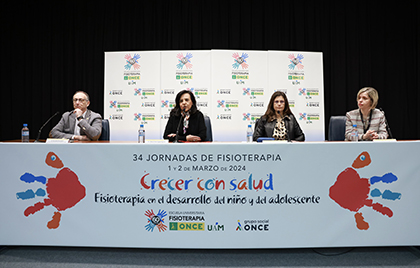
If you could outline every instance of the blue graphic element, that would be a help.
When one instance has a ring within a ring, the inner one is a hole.
[[[381,182],[386,183],[391,183],[398,180],[398,179],[395,175],[391,173],[388,173],[382,176],[383,177],[375,176],[371,177],[370,180],[371,185],[375,184],[375,183],[383,181]]]
[[[47,179],[43,176],[33,176],[35,175],[28,173],[24,173],[20,178],[20,180],[25,182],[28,183],[32,183],[36,181],[41,182],[39,183],[45,184]]]
[[[385,190],[382,195],[383,200],[384,199],[391,200],[401,199],[401,193],[395,192],[393,192],[389,190]]]
[[[150,222],[146,225],[145,224],[145,228],[148,232],[149,231],[153,232],[155,225]]]
[[[382,197],[383,199],[390,200],[394,201],[398,199],[401,199],[401,193],[395,192],[389,191],[391,190],[384,190],[383,194],[379,189],[375,188],[375,189],[371,191],[371,196],[374,197]],[[371,185],[372,185],[378,182],[389,183],[391,183],[397,181],[398,179],[395,175],[391,173],[388,173],[382,176],[374,176],[370,178],[370,181]]]
[[[39,196],[42,197],[46,195],[46,193],[44,189],[40,188],[34,193],[32,189],[28,189],[28,190],[24,192],[20,192],[16,193],[16,195],[17,199],[21,199],[23,200],[35,198],[35,196]]]
[[[138,54],[135,54],[132,58],[128,59],[128,57],[126,61],[127,63],[128,64],[124,65],[124,67],[126,70],[130,70],[132,66],[136,65],[137,67],[138,65],[138,60],[142,57]]]
[[[401,193],[395,192],[389,191],[391,190],[385,190],[382,194],[379,189],[375,189],[371,191],[371,196],[374,197],[378,197],[382,196],[383,199],[390,200],[394,201],[398,199],[399,201],[401,198]]]
[[[164,210],[159,210],[158,214],[157,215],[164,224],[164,217],[168,216],[167,215],[166,211]]]
[[[374,197],[380,197],[382,194],[379,189],[375,188],[375,189],[371,191],[371,196]]]
[[[179,63],[176,65],[178,69],[183,69],[184,65],[188,64],[186,63],[191,63],[190,59],[193,57],[192,53],[187,53],[183,58],[178,60]]]
[[[296,58],[291,59],[289,66],[289,69],[294,70],[295,66],[299,65],[301,66],[302,61],[304,57],[302,54],[298,54],[296,57]]]
[[[238,69],[240,65],[243,65],[241,64],[246,63],[246,59],[250,56],[246,53],[241,53],[243,54],[239,57],[237,57],[234,61],[236,62],[231,66],[235,69]]]

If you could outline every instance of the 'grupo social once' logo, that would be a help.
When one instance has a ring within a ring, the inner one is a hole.
[[[238,224],[235,231],[257,232],[264,232],[269,231],[269,221],[268,219],[264,219],[262,220],[244,220],[243,223],[245,224],[241,224],[240,220],[237,221]]]

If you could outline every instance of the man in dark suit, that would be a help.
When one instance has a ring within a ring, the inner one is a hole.
[[[101,115],[92,111],[87,109],[90,103],[89,99],[89,95],[85,92],[81,91],[77,91],[73,97],[73,104],[74,110],[69,112],[65,112],[62,116],[60,121],[50,132],[49,136],[52,138],[61,138],[78,140],[83,141],[96,141],[100,137],[102,129],[102,119]]]

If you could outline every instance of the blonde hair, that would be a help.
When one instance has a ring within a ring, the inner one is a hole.
[[[356,98],[357,102],[359,98],[359,95],[366,92],[370,98],[372,103],[371,108],[371,109],[375,109],[378,103],[379,97],[377,90],[372,87],[365,87],[361,89],[360,89],[357,95],[357,100]]]

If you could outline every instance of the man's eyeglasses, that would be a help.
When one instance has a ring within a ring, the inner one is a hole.
[[[75,98],[74,97],[73,102],[79,102],[77,101],[82,102],[86,101],[86,99],[79,98]]]

